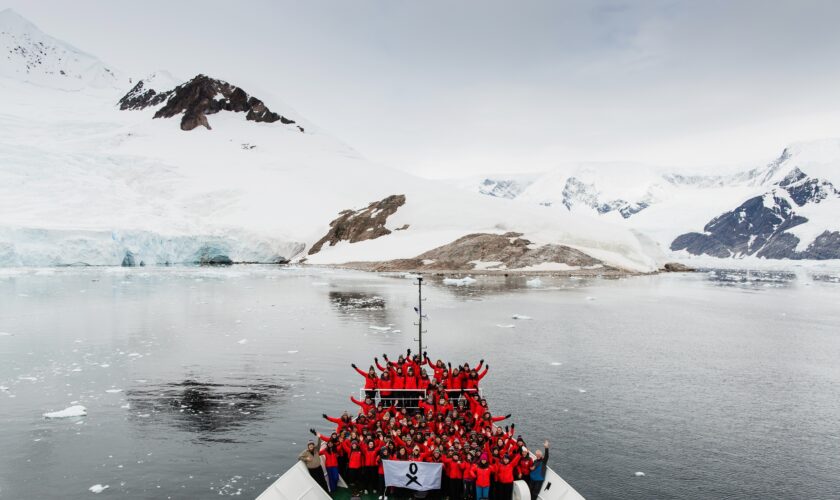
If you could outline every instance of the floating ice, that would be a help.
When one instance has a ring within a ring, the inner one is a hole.
[[[0,332],[0,337],[7,336],[11,336],[14,334],[7,332]]]
[[[109,485],[95,484],[89,488],[89,491],[93,492],[94,494],[98,494],[103,492],[104,490],[109,488]]]
[[[515,328],[516,326],[512,324],[497,324],[496,326],[500,328]]]
[[[81,405],[74,405],[59,411],[53,412],[49,412],[42,414],[46,418],[59,418],[78,417],[87,415],[86,408]]]
[[[139,353],[133,352],[134,353],[130,353],[126,356],[131,357],[142,357],[143,355]]]
[[[563,364],[560,362],[551,362],[550,364],[553,366],[560,366]]]
[[[110,367],[110,364],[105,363],[100,365],[98,365],[102,368],[106,368]]]
[[[81,372],[82,370],[81,368],[77,367],[73,369],[72,368],[71,372]]]
[[[542,281],[538,278],[534,278],[526,281],[526,286],[533,287],[541,287],[542,285]]]
[[[460,279],[452,278],[443,278],[443,284],[445,285],[460,286],[464,286],[472,284],[478,280],[468,276]]]
[[[391,327],[389,326],[379,327],[381,326],[374,326],[372,325],[368,327],[371,328],[369,329],[380,331],[386,331],[391,330]]]
[[[290,350],[286,352],[289,354],[295,354],[299,352],[298,350]]]
[[[23,381],[27,381],[36,382],[38,379],[36,377],[28,376],[19,376],[18,379]]]
[[[241,344],[245,344],[249,341],[248,340],[243,338],[243,339],[240,340],[236,343]]]
[[[392,333],[401,333],[401,330],[397,329],[393,330],[392,329]]]
[[[585,393],[588,392],[584,389],[578,389],[578,392],[581,393]]]
[[[636,471],[634,475],[637,477],[641,477],[645,476],[645,473],[640,471],[637,472]]]
[[[512,319],[519,320],[531,320],[532,318],[530,316],[518,314],[513,314],[512,317]]]
[[[114,389],[108,389],[104,392],[109,393],[118,393],[122,392],[122,389],[116,388],[112,388]]]
[[[587,296],[586,299],[588,301],[592,301],[596,300],[596,297],[592,296]]]

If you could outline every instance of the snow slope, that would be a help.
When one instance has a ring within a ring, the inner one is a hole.
[[[195,262],[204,256],[227,255],[233,260],[266,262],[305,256],[305,250],[327,232],[329,223],[342,209],[359,208],[393,194],[406,194],[406,204],[387,220],[389,229],[408,224],[409,229],[355,244],[342,242],[309,257],[308,262],[325,264],[357,260],[381,260],[412,257],[469,233],[519,231],[536,243],[556,243],[570,245],[613,265],[640,271],[654,270],[662,263],[659,255],[651,255],[649,246],[632,232],[604,221],[575,217],[561,210],[551,210],[462,192],[439,182],[425,180],[369,162],[352,149],[307,124],[303,133],[295,124],[246,122],[242,113],[223,111],[208,116],[213,128],[181,131],[178,117],[153,119],[156,108],[120,110],[116,104],[133,85],[114,90],[95,78],[72,89],[32,84],[32,75],[6,72],[0,80],[0,266],[33,266],[78,264],[119,265],[127,255],[144,264]],[[272,110],[306,123],[270,95],[257,94]],[[157,72],[148,87],[160,91],[179,80]],[[26,24],[30,39],[47,37]]]
[[[34,25],[11,9],[7,9],[0,12],[0,76],[28,82],[39,85],[67,90],[76,90],[88,87],[107,88],[121,88],[130,82],[117,71],[94,57],[66,43],[43,33]]]

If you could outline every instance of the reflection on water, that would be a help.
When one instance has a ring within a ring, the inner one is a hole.
[[[334,306],[340,310],[385,310],[385,299],[380,296],[372,294],[359,292],[329,291],[329,300]]]
[[[202,441],[235,443],[236,430],[264,417],[266,407],[274,403],[280,398],[287,395],[288,388],[279,385],[266,383],[256,383],[245,385],[228,385],[190,380],[160,385],[145,386],[141,389],[134,389],[127,391],[127,399],[132,410],[131,419],[138,425],[145,425],[151,421],[167,423],[178,430],[196,434],[197,439]]]

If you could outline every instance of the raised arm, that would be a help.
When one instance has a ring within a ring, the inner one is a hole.
[[[478,379],[479,381],[484,378],[489,370],[489,364],[485,366],[484,371],[478,374]]]
[[[368,377],[368,373],[358,368],[355,364],[351,364],[351,365],[358,373],[364,377]]]

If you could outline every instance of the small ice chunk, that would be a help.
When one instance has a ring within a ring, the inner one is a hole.
[[[581,388],[577,390],[579,391],[577,392],[581,393],[585,393],[588,392],[584,389]]]
[[[248,340],[243,338],[243,339],[240,340],[236,343],[241,344],[245,344],[249,341]]]
[[[75,368],[70,371],[73,372],[81,372],[82,370],[82,368],[78,367]]]
[[[298,350],[290,350],[286,352],[289,354],[295,354],[299,352]]]
[[[587,296],[586,299],[588,301],[592,301],[596,300],[596,297],[592,296]]]
[[[122,392],[122,389],[116,388],[111,388],[113,389],[108,389],[104,392],[109,393],[118,393]]]
[[[476,282],[478,280],[468,276],[460,279],[454,278],[443,278],[443,285],[460,286],[465,286],[470,285]]]
[[[28,376],[19,376],[18,379],[21,380],[33,382],[36,382],[38,379],[36,377]]]
[[[123,409],[130,409],[130,404],[124,404],[126,405],[121,405],[120,408]]]
[[[513,314],[512,317],[512,319],[519,320],[531,320],[532,318],[530,316],[518,314]]]
[[[64,418],[85,416],[87,415],[86,408],[81,405],[74,405],[59,411],[53,412],[48,412],[43,414],[43,417],[52,419],[53,418]]]
[[[542,281],[538,278],[534,278],[526,281],[526,286],[533,287],[541,287],[542,285]]]
[[[106,368],[110,367],[110,364],[106,363],[99,365],[101,368]]]
[[[0,332],[0,337],[7,336],[11,336],[14,334],[7,332]]]
[[[563,364],[560,362],[551,362],[550,364],[553,366],[560,366]]]
[[[126,356],[131,357],[142,357],[142,354],[134,352],[132,353],[130,353]]]
[[[109,485],[95,484],[89,488],[89,491],[93,492],[94,494],[98,494],[109,488]]]
[[[500,328],[514,328],[517,327],[513,324],[497,324],[496,326]]]
[[[375,326],[371,325],[370,327],[369,325],[369,329],[380,331],[387,331],[391,330],[391,327],[389,326]]]
[[[644,477],[645,475],[645,473],[640,471],[638,471],[633,474],[637,477]]]
[[[393,330],[392,329],[391,333],[401,333],[401,330],[397,329]]]

